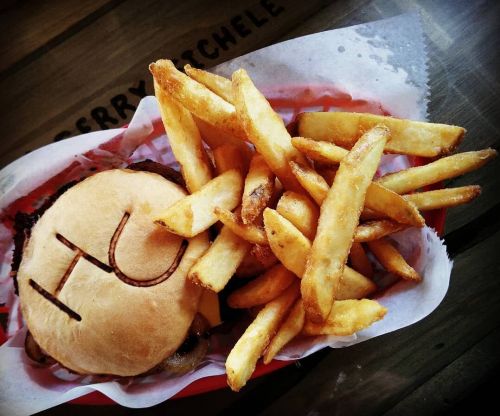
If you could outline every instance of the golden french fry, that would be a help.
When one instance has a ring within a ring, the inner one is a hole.
[[[207,251],[197,261],[192,267],[188,274],[188,279],[202,286],[215,292],[222,290],[233,275],[250,249],[250,244],[236,235],[227,227],[223,227],[220,233]]]
[[[292,137],[292,142],[293,146],[311,159],[315,161],[329,165],[337,164],[348,154],[348,150],[329,142],[316,140],[303,137]]]
[[[319,209],[315,203],[305,195],[290,191],[286,191],[279,200],[276,209],[278,213],[288,220],[304,234],[308,239],[313,240],[316,233],[318,219],[319,217]]]
[[[228,210],[219,207],[215,207],[214,212],[218,219],[235,234],[247,241],[254,244],[267,245],[268,243],[265,231],[261,228],[253,224],[243,224],[237,215]]]
[[[261,356],[271,340],[284,317],[299,295],[299,287],[298,283],[293,283],[277,298],[270,302],[263,308],[258,313],[255,319],[249,326],[228,355],[226,362],[226,369],[228,384],[233,391],[239,391],[246,383],[251,376],[258,360]]]
[[[255,154],[252,158],[247,176],[246,175],[242,201],[242,206],[241,215],[242,219],[245,224],[250,224],[254,222],[268,204],[274,191],[275,177],[273,173],[267,165],[263,157],[259,154]]]
[[[386,188],[375,182],[372,182],[368,188],[365,199],[365,207],[376,211],[382,213],[386,216],[400,223],[418,227],[422,227],[425,225],[425,221],[414,204],[403,198],[398,194]]]
[[[159,102],[161,117],[167,133],[169,137],[169,141],[174,155],[181,168],[181,172],[184,178],[187,188],[190,193],[195,192],[212,179],[211,166],[207,155],[203,147],[200,134],[196,125],[190,112],[174,99],[166,94],[154,83],[155,94]]]
[[[253,151],[248,143],[210,124],[193,114],[192,113],[193,118],[196,123],[202,138],[202,139],[213,151],[218,147],[229,143],[238,146],[244,156],[247,163],[253,155]]]
[[[425,225],[425,221],[418,211],[416,207],[396,193],[374,182],[369,185],[365,198],[365,206],[378,212],[383,212],[385,216],[392,218],[399,222],[416,226],[421,227]],[[291,169],[301,184],[313,198],[317,204],[321,206],[327,195],[329,188],[326,180],[313,169],[299,164],[295,162],[290,162]]]
[[[381,219],[367,222],[359,225],[356,229],[354,236],[354,242],[366,242],[370,241],[377,240],[383,237],[400,231],[408,227],[407,225],[394,222],[395,221]]]
[[[274,299],[296,280],[295,275],[279,263],[269,269],[263,274],[254,279],[244,286],[236,290],[230,294],[227,300],[227,304],[232,308],[248,308],[267,303]]]
[[[231,85],[231,81],[226,78],[210,72],[195,68],[188,64],[184,66],[184,70],[188,76],[202,84],[229,103],[233,103],[232,96]]]
[[[417,281],[421,281],[421,277],[406,261],[395,247],[386,239],[384,238],[378,240],[370,241],[367,243],[370,250],[386,270],[407,280]]]
[[[149,68],[155,80],[164,91],[170,94],[192,113],[209,123],[226,132],[244,140],[246,136],[237,118],[234,106],[223,99],[203,85],[176,69],[172,62],[168,60],[159,60],[149,65]]]
[[[289,165],[292,172],[295,176],[300,184],[309,194],[320,207],[328,193],[329,187],[325,179],[312,168],[307,165],[298,163],[292,160]]]
[[[302,331],[305,319],[305,313],[301,299],[298,299],[293,306],[285,321],[281,325],[275,335],[272,339],[264,355],[263,360],[264,364],[269,364],[280,350]]]
[[[385,146],[385,152],[396,153],[428,157],[434,157],[451,152],[460,143],[466,131],[461,127],[441,124],[421,122],[370,114],[339,112],[311,112],[298,115],[298,127],[299,135],[319,140],[330,141],[344,147],[350,148],[363,133],[380,123],[385,125],[390,129],[391,135]]]
[[[347,266],[345,266],[342,278],[341,278],[335,298],[336,300],[359,299],[365,297],[374,292],[377,288],[374,282],[362,274]]]
[[[278,213],[287,219],[309,239],[313,240],[316,234],[317,224],[319,216],[319,211],[315,204],[303,195],[292,192],[286,192],[278,203],[277,209]],[[355,232],[353,242],[364,242],[378,239],[382,237],[402,230],[408,227],[408,225],[399,223],[389,220],[380,219],[381,214],[375,214],[376,220],[358,225]]]
[[[402,223],[420,227],[425,226],[425,220],[420,214],[415,206],[407,201],[395,192],[388,189],[373,181],[369,187],[365,197],[365,207],[376,211],[382,213],[386,216]],[[311,158],[323,162],[329,160],[336,163],[340,162],[348,153],[348,151],[333,144],[300,137],[295,137],[291,139],[295,147],[302,151]],[[316,201],[320,204],[326,195],[327,189],[324,182],[317,192],[313,185],[316,174],[309,169],[309,174],[310,180],[301,184],[309,192],[316,192]]]
[[[373,276],[373,267],[361,243],[353,242],[349,255],[350,263],[353,269],[357,271],[363,275],[371,279]]]
[[[409,168],[405,170],[386,175],[376,181],[388,189],[390,189],[399,194],[404,194],[420,188],[429,185],[464,174],[479,168],[498,155],[497,151],[491,148],[478,151],[473,151],[460,153],[437,160],[426,165]]]
[[[384,214],[372,210],[365,207],[362,212],[360,216],[360,220],[362,221],[366,221],[379,220],[384,219]]]
[[[267,208],[264,212],[265,229],[272,250],[284,266],[290,270],[300,278],[303,274],[312,244],[293,224],[272,209]],[[346,266],[336,294],[336,299],[346,299],[361,298],[375,291],[376,285],[369,279],[352,269]]]
[[[308,320],[315,322],[322,322],[327,318],[332,306],[350,249],[355,231],[364,202],[366,192],[377,169],[386,142],[390,132],[385,126],[376,126],[361,137],[346,157],[342,159],[333,184],[328,193],[327,197],[321,207],[317,233],[313,243],[301,284],[301,291]]]
[[[305,262],[311,247],[311,242],[289,221],[272,209],[266,208],[264,211],[264,225],[270,248],[276,256],[286,268],[290,270],[298,276],[302,277],[305,267]]]
[[[319,324],[308,320],[304,323],[303,334],[312,336],[321,335],[349,336],[368,327],[375,322],[383,318],[387,312],[387,309],[374,300],[364,299],[359,300],[349,300],[335,301],[329,314],[325,322]]]
[[[231,143],[227,143],[222,145],[215,148],[212,153],[214,158],[216,170],[217,174],[219,175],[229,170],[234,169],[239,171],[244,178],[248,170],[248,161],[246,157],[242,151],[241,147]]]
[[[479,196],[481,192],[481,187],[477,185],[471,185],[473,186],[468,186],[453,188],[441,189],[405,195],[403,197],[414,204],[419,210],[429,210],[452,207],[467,203]]]
[[[257,150],[264,158],[269,167],[276,175],[287,190],[302,191],[301,187],[290,170],[288,163],[293,160],[306,164],[306,159],[291,145],[291,138],[281,118],[275,112],[266,99],[254,85],[245,70],[241,69],[234,72],[232,77],[234,101],[239,121],[243,126],[247,137],[255,146]]]
[[[180,200],[168,208],[157,218],[155,218],[155,222],[166,227],[170,231],[175,234],[190,238],[206,230],[211,226],[216,223],[218,219],[214,212],[215,206],[232,210],[239,204],[243,188],[243,179],[240,173],[235,170],[230,170],[211,180],[200,189],[194,193]]]

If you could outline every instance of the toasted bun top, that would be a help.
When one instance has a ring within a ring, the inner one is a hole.
[[[35,225],[25,250],[18,274],[20,299],[23,315],[34,338],[47,353],[69,369],[84,374],[110,374],[124,376],[137,375],[150,369],[174,352],[183,342],[197,309],[201,289],[186,280],[188,269],[209,245],[206,232],[188,240],[170,233],[152,221],[161,211],[186,195],[181,188],[156,174],[118,169],[96,174],[79,183],[60,196]]]

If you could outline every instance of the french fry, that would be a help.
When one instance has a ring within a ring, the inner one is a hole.
[[[251,376],[258,360],[262,355],[283,319],[286,314],[299,295],[299,287],[298,283],[293,283],[277,298],[270,302],[263,308],[259,312],[254,320],[249,326],[228,355],[226,362],[226,371],[229,385],[233,391],[239,391],[246,383]]]
[[[293,160],[306,164],[306,159],[291,145],[291,138],[281,118],[274,111],[266,99],[254,85],[244,69],[234,71],[232,79],[234,101],[239,121],[243,126],[247,137],[255,146],[257,150],[264,158],[268,166],[276,175],[287,190],[302,191],[301,187],[292,173],[288,163]]]
[[[270,200],[274,190],[275,177],[273,173],[267,165],[263,157],[259,154],[255,154],[250,162],[250,166],[245,182],[242,200],[242,205],[241,216],[244,224],[252,224],[262,212]]]
[[[353,241],[358,243],[371,241],[379,239],[383,237],[400,231],[408,227],[407,225],[394,222],[395,221],[381,219],[367,222],[359,225],[356,229]]]
[[[386,239],[382,237],[382,239],[371,241],[367,243],[370,250],[375,256],[386,270],[405,279],[405,280],[418,281],[417,282],[422,280],[421,276],[410,266],[395,247]]]
[[[296,276],[281,264],[277,264],[269,269],[263,274],[254,279],[244,286],[232,292],[229,296],[227,300],[228,305],[232,308],[248,308],[267,303],[279,296],[286,288],[296,280]]]
[[[319,216],[319,211],[315,204],[303,195],[292,192],[286,192],[280,200],[277,207],[278,213],[287,219],[309,239],[313,240],[316,234],[317,224]],[[402,230],[408,227],[408,225],[385,219],[380,219],[381,215],[377,213],[375,216],[376,220],[370,221],[356,226],[353,242],[364,242],[378,239],[382,237]],[[309,200],[309,203],[304,202]]]
[[[210,124],[193,114],[193,118],[196,123],[202,138],[202,139],[213,151],[218,147],[229,143],[239,147],[247,162],[252,158],[253,152],[248,143]]]
[[[385,144],[389,135],[388,129],[383,126],[376,126],[361,137],[349,153],[341,162],[333,184],[328,193],[327,197],[321,207],[317,233],[313,243],[301,284],[301,291],[308,320],[319,323],[324,321],[329,315],[347,259],[364,202],[366,192],[380,161]]]
[[[170,231],[175,234],[190,238],[206,230],[211,226],[216,223],[218,219],[214,212],[215,207],[225,208],[232,211],[239,203],[243,188],[243,179],[240,173],[235,170],[230,170],[211,180],[200,189],[194,193],[180,200],[165,210],[159,217],[155,218],[155,222],[166,227]]]
[[[382,177],[377,182],[387,188],[399,194],[404,194],[420,188],[429,185],[464,174],[479,168],[498,155],[495,149],[485,149],[483,150],[460,153],[440,159],[425,165],[416,167],[409,168],[405,170],[389,174]]]
[[[316,140],[303,137],[292,137],[292,143],[294,147],[313,160],[328,165],[337,164],[348,154],[348,150],[329,142]]]
[[[365,276],[371,279],[373,276],[373,267],[361,243],[353,242],[349,255],[349,258],[352,268],[360,273]]]
[[[375,291],[377,287],[373,281],[348,266],[345,265],[343,275],[340,281],[335,299],[337,300],[358,299],[364,298]]]
[[[172,62],[168,60],[159,60],[154,63],[150,64],[149,68],[155,80],[164,91],[170,94],[192,113],[209,123],[226,132],[234,136],[244,140],[246,135],[237,119],[236,112],[234,106],[223,99],[203,85],[176,69]]]
[[[385,152],[396,153],[428,157],[434,157],[449,153],[457,147],[466,132],[462,127],[440,124],[421,122],[369,114],[338,112],[312,112],[299,114],[298,119],[298,127],[299,135],[319,140],[329,141],[350,149],[361,135],[379,123],[386,125],[390,130],[392,138],[385,144]]]
[[[315,203],[305,195],[290,191],[286,191],[279,200],[276,209],[278,213],[288,220],[304,234],[308,239],[313,240],[316,233],[318,219],[319,217],[319,209]]]
[[[154,83],[155,94],[159,102],[161,117],[167,133],[169,137],[169,141],[174,155],[181,168],[181,172],[185,181],[187,189],[191,193],[195,192],[212,179],[211,166],[207,155],[203,147],[200,134],[196,125],[189,111],[184,108],[181,104],[167,95]]]
[[[254,244],[267,245],[268,243],[265,231],[261,228],[253,224],[243,224],[237,215],[228,210],[219,207],[215,207],[214,212],[218,219],[235,234],[247,241]]]
[[[235,272],[245,256],[250,251],[250,244],[233,233],[229,228],[223,227],[220,233],[210,247],[197,261],[191,268],[188,274],[188,278],[193,282],[213,291],[218,292],[223,289]]]
[[[292,172],[295,176],[300,184],[309,194],[320,207],[328,193],[329,187],[325,179],[312,168],[307,165],[298,163],[292,160],[289,164]]]
[[[229,170],[234,169],[239,171],[244,178],[247,173],[248,169],[248,161],[243,152],[242,151],[241,147],[231,143],[227,143],[222,145],[215,148],[212,153],[214,158],[216,170],[217,174],[219,175]]]
[[[404,195],[403,197],[414,204],[418,209],[424,211],[452,207],[467,203],[479,196],[481,192],[481,187],[477,185],[471,185],[473,186],[468,186],[435,190]]]
[[[280,350],[302,331],[305,319],[305,313],[301,299],[298,299],[293,306],[285,321],[281,325],[275,335],[272,339],[264,355],[263,360],[264,364],[269,364]]]
[[[329,314],[325,322],[318,324],[308,320],[304,323],[303,333],[310,336],[323,335],[348,336],[353,334],[368,327],[375,322],[383,318],[387,314],[387,309],[374,300],[364,299],[359,300],[351,300],[335,301]]]
[[[368,208],[382,213],[386,216],[400,223],[418,227],[422,227],[425,225],[425,221],[414,204],[407,200],[406,200],[396,193],[373,181],[368,188],[365,199],[365,206]]]
[[[419,227],[425,226],[425,221],[418,211],[416,207],[396,193],[374,182],[369,185],[364,202],[366,207],[384,213],[384,215],[394,219],[399,222],[406,224],[410,224]],[[313,169],[299,164],[295,162],[290,162],[291,169],[301,184],[308,192],[318,205],[321,205],[327,196],[329,188],[326,180]]]
[[[311,247],[311,242],[289,221],[280,215],[273,209],[267,208],[264,211],[264,225],[269,245],[276,256],[286,268],[290,270],[298,276],[302,277],[305,267],[305,262]]]
[[[193,79],[204,85],[216,94],[222,98],[229,103],[233,103],[232,96],[231,85],[231,81],[226,78],[210,72],[195,68],[188,64],[184,66],[184,70],[187,75]]]
[[[300,278],[303,274],[312,244],[294,225],[272,209],[266,208],[264,215],[265,228],[271,248],[284,266],[290,270]],[[348,299],[361,298],[375,291],[376,285],[369,279],[352,269],[346,266],[336,294],[336,299]]]
[[[423,227],[425,223],[424,219],[413,204],[408,203],[396,193],[373,181],[368,188],[365,199],[365,206],[370,209],[381,212],[386,216],[404,224],[410,224],[419,227]],[[347,155],[348,151],[331,143],[324,142],[307,139],[303,137],[293,137],[292,142],[294,146],[308,156],[315,160],[322,162],[338,163]],[[305,187],[308,184],[301,184]]]

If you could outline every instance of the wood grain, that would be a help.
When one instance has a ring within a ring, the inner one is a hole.
[[[455,361],[445,367],[432,378],[402,400],[395,406],[383,415],[385,416],[437,414],[460,407],[465,415],[467,413],[463,406],[464,399],[480,389],[486,394],[486,400],[481,402],[481,406],[488,408],[488,403],[493,404],[496,400],[494,396],[494,388],[485,386],[483,380],[494,380],[500,368],[500,328],[496,328]]]
[[[82,0],[71,4],[63,0],[55,0],[48,2],[16,2],[7,6],[0,11],[0,26],[3,32],[9,36],[2,36],[0,42],[0,77],[7,71],[15,70],[25,63],[30,55],[34,57],[47,52],[54,43],[63,42],[70,34],[72,30],[76,30],[83,25],[89,24],[101,13],[117,2],[108,0]]]
[[[188,63],[181,57],[187,51],[195,49],[201,40],[210,40],[210,53],[219,53],[215,59],[204,58],[198,53],[197,62],[210,66],[266,45],[294,27],[308,15],[320,9],[324,1],[312,0],[306,3],[296,0],[286,2],[286,7],[275,1],[241,1],[236,8],[230,0],[217,2],[208,7],[200,7],[199,1],[191,0],[180,2],[175,6],[159,0],[146,0],[139,2],[130,0],[122,3],[97,20],[45,54],[0,81],[0,108],[3,113],[0,122],[0,129],[4,134],[0,146],[0,167],[30,150],[52,141],[55,136],[66,131],[68,136],[81,133],[75,125],[78,121],[83,130],[116,127],[129,121],[140,98],[129,90],[146,81],[145,91],[152,95],[151,78],[147,68],[148,64],[160,57],[178,58],[180,63]],[[110,100],[124,94],[130,106],[120,116]],[[238,35],[233,26],[246,26],[245,36]],[[109,117],[99,125],[95,120],[107,113]]]
[[[58,1],[30,7],[28,15],[17,13],[29,6],[14,3],[0,9],[0,23],[8,43],[1,42],[0,51],[7,58],[0,63],[0,132],[0,167],[35,147],[51,142],[61,131],[72,136],[86,129],[111,128],[128,122],[142,94],[152,92],[147,63],[159,57],[174,57],[183,63],[193,59],[208,67],[272,43],[316,32],[384,18],[410,11],[419,12],[427,36],[430,88],[429,119],[433,121],[462,125],[469,131],[459,151],[500,146],[500,94],[498,42],[500,38],[500,3],[493,0],[459,1],[408,0],[298,1],[270,0],[203,2],[199,0],[186,0],[179,4],[157,0],[85,1],[72,8]],[[450,209],[447,216],[446,239],[455,262],[448,294],[436,311],[415,325],[346,349],[321,351],[293,365],[251,382],[238,395],[226,389],[180,400],[168,401],[152,408],[136,410],[114,407],[64,405],[41,414],[89,414],[191,414],[203,408],[206,415],[219,414],[419,414],[452,411],[461,405],[463,397],[476,394],[491,379],[492,371],[499,366],[498,343],[500,320],[500,289],[498,252],[500,234],[500,162],[499,158],[478,171],[450,181],[449,187],[477,183],[483,187],[483,194],[471,204]],[[200,41],[212,56],[207,58],[200,53]],[[275,17],[262,4],[274,4]],[[106,110],[109,116],[107,120],[96,121]],[[258,28],[248,14],[260,23]]]

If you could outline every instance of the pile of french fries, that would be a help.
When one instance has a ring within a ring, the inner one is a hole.
[[[409,227],[424,227],[422,211],[451,207],[471,201],[480,194],[480,186],[422,191],[426,187],[479,168],[497,154],[491,149],[447,155],[458,145],[466,132],[462,127],[397,119],[383,116],[341,112],[300,114],[298,118],[298,137],[291,137],[282,120],[255,86],[245,70],[234,71],[231,80],[186,65],[184,73],[176,69],[171,61],[160,60],[150,65],[162,117],[173,152],[181,168],[189,195],[167,209],[155,221],[174,233],[189,239],[215,225],[217,235],[210,247],[191,269],[187,278],[214,292],[220,292],[234,276],[252,277],[248,283],[230,294],[227,302],[231,308],[260,308],[254,319],[227,357],[226,366],[228,383],[235,392],[245,385],[260,358],[268,364],[283,347],[297,336],[350,335],[383,318],[387,311],[377,301],[367,298],[378,289],[373,281],[374,259],[385,269],[402,279],[417,282],[423,278],[406,261],[388,236]],[[434,158],[431,163],[375,178],[383,152]]]

